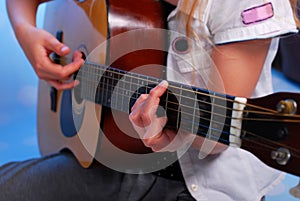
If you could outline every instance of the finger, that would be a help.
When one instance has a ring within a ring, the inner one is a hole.
[[[152,140],[160,138],[162,132],[167,122],[167,118],[166,117],[162,117],[158,118],[156,117],[151,120],[151,124],[148,126],[146,128],[147,131],[145,133],[143,137],[144,140],[148,142],[152,142]]]
[[[72,81],[68,82],[63,82],[56,80],[48,80],[47,82],[52,86],[58,90],[62,90],[71,89],[78,85],[79,83],[79,81],[77,80]]]
[[[138,128],[139,127],[144,127],[144,124],[140,114],[142,114],[141,113],[143,109],[143,103],[146,99],[148,95],[149,94],[142,94],[135,103],[133,107],[131,109],[131,113],[129,115],[129,119],[133,126]],[[142,133],[136,130],[137,132],[141,134]],[[140,128],[139,130],[141,130]]]
[[[163,129],[167,120],[167,118],[158,118],[155,120],[153,120],[153,125],[155,125],[150,127],[152,128],[147,128],[147,130],[143,139],[142,140],[145,145],[146,146],[150,148],[154,151],[158,151],[163,149],[169,145],[173,139],[172,139],[167,135]]]
[[[61,56],[64,56],[70,53],[70,48],[51,35],[51,39],[47,40],[46,41],[46,45],[49,50],[52,51]]]
[[[149,94],[141,94],[136,101],[132,107],[131,110],[133,113],[135,110],[135,114],[137,109],[138,108],[141,106],[142,102],[143,102],[147,99],[148,95]]]
[[[164,129],[164,131],[165,135],[168,140],[169,143],[163,146],[157,148],[159,148],[160,149],[155,149],[154,147],[153,151],[168,151],[172,152],[180,150],[185,150],[189,147],[190,147],[195,137],[195,135],[189,135],[185,132],[180,131],[176,131],[169,129]]]
[[[61,80],[69,80],[72,75],[77,71],[78,71],[83,64],[84,63],[83,59],[78,59],[80,58],[76,59],[70,63],[64,66],[57,64],[58,65],[53,65],[53,67],[54,68],[50,69],[50,75],[52,79]]]
[[[81,52],[77,50],[75,51],[74,51],[73,55],[72,59],[73,57],[73,61],[82,60],[83,60],[83,56],[82,52]]]
[[[42,61],[43,62],[37,62],[39,63],[35,66],[35,70],[39,78],[47,81],[48,80],[65,80],[63,81],[69,80],[72,75],[83,65],[84,61],[82,58],[82,53],[78,51],[75,51],[73,55],[73,59],[71,63],[64,66],[63,65],[54,63],[48,56],[45,56]]]
[[[155,87],[150,91],[150,95],[154,97],[160,97],[165,93],[167,88],[168,88],[168,82],[165,80],[162,81]]]
[[[137,115],[133,117],[133,113],[132,115],[131,113],[129,118],[135,130],[139,135],[141,139],[143,139],[147,140],[151,138],[153,138],[161,133],[167,121],[167,118],[165,117],[157,118],[156,116],[152,116],[151,123],[150,125],[144,125],[144,123],[142,119],[141,120],[140,115]],[[134,111],[138,113],[137,110],[140,110],[138,109]]]
[[[163,135],[162,135],[158,138],[151,139],[152,141],[147,143],[151,143],[152,144],[151,149],[152,147],[152,151],[159,152],[163,152],[167,151],[172,152],[180,150],[185,150],[189,147],[191,146],[195,137],[194,135],[192,136],[188,135],[184,132],[177,132],[173,130],[168,129],[164,129],[163,131]]]
[[[145,101],[143,110],[141,113],[141,117],[143,121],[145,126],[151,124],[151,118],[152,120],[153,116],[156,116],[156,112],[158,107],[159,107],[160,98],[166,91],[168,86],[168,82],[164,80],[165,81],[159,82],[161,83],[151,90],[148,96],[146,101]]]

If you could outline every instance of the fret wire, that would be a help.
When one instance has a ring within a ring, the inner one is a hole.
[[[196,111],[197,110],[193,110],[193,118],[192,125],[193,123],[192,128],[194,128],[195,124],[194,126],[195,118],[196,113],[195,115]],[[194,96],[194,108],[198,108],[197,105],[197,99],[196,98],[198,97]],[[195,132],[193,129],[193,134]],[[197,128],[197,130],[198,130],[198,129]]]
[[[89,87],[90,89],[88,90],[90,98],[91,97],[93,97],[98,99],[97,94],[97,92],[98,82],[95,82],[96,85],[92,85],[96,87]],[[91,68],[94,70],[91,72],[92,71],[87,71],[92,73],[92,75],[90,76],[92,76],[94,81],[96,81],[98,80],[94,78],[97,77],[98,73],[97,72],[97,68]]]
[[[180,114],[180,112],[178,112],[177,115],[177,124],[176,122],[177,128],[179,126]],[[182,103],[181,98],[182,100],[182,95],[181,97],[182,93],[182,90],[180,90],[179,100],[178,101],[180,106],[180,103]]]
[[[95,87],[91,87],[90,94],[90,95],[95,96],[97,95],[98,85],[99,82],[96,82],[96,83]],[[98,81],[101,81],[99,80],[98,79],[98,75],[97,77],[98,73],[98,69],[96,68],[94,68],[93,72],[92,70],[93,76],[92,74],[93,80]]]
[[[134,92],[132,88],[133,78],[135,77],[132,76],[128,76],[130,77],[129,88],[129,93],[127,94],[131,94],[134,93]],[[128,98],[128,106],[129,106],[130,100],[130,98]],[[128,107],[128,112],[129,110],[129,109]]]
[[[108,89],[111,88],[112,88],[112,84],[110,84],[110,81],[113,79],[107,79],[107,84],[106,88],[107,88],[105,99],[106,101],[107,99],[107,104],[111,103],[110,102],[110,98],[108,97],[110,97],[109,92],[112,91]],[[110,75],[109,77],[111,77],[111,71],[110,73],[109,71]]]
[[[122,107],[120,108],[124,108],[124,95],[121,93],[120,92],[122,99]],[[124,89],[124,79],[121,80],[123,87]]]
[[[105,80],[101,83],[100,81],[100,83],[104,85],[101,87],[102,92],[101,99],[102,97],[102,102],[105,103],[107,103],[104,101],[106,101],[105,97],[105,93],[106,89],[105,91],[105,85],[107,78],[107,76],[103,76],[101,77]]]
[[[87,87],[88,87],[86,82],[83,82],[84,88],[84,90],[82,91],[87,92]],[[80,71],[83,73],[85,72]],[[87,75],[89,74],[88,72]],[[87,70],[89,70],[88,68]],[[86,75],[86,74],[85,73],[85,75]],[[85,84],[85,85],[84,86],[84,84]]]
[[[137,83],[135,87],[136,90],[143,86],[143,83],[140,83],[140,78],[139,80],[140,76],[139,74],[138,76]],[[137,100],[139,98],[140,94],[139,93],[135,93],[135,95],[134,99]]]
[[[122,87],[124,85],[124,81],[125,80],[121,79],[118,81],[118,85],[121,85],[121,87],[116,87],[118,86],[115,87],[117,90],[116,94],[118,98],[117,98],[118,100],[121,99],[120,104],[121,105],[120,108],[116,108],[120,110],[121,110],[123,105],[124,105],[124,97],[121,90],[118,89],[122,88],[121,89],[125,87]],[[119,104],[116,105],[119,106]]]
[[[102,85],[101,89],[100,89],[102,93],[101,95],[102,101],[106,106],[107,104],[105,97],[105,93],[106,89],[104,88],[106,88],[106,84],[107,76],[102,76],[103,80],[103,82],[100,82]]]
[[[169,101],[165,101],[165,107],[167,111],[169,109],[168,105]],[[169,93],[166,93],[166,100],[169,100]]]
[[[114,98],[111,102],[112,105],[114,105],[118,106],[118,97],[116,97],[113,93],[112,95]],[[117,78],[115,79],[119,80],[120,78],[118,74],[117,73]],[[118,90],[117,88],[116,90]],[[117,93],[119,93],[118,91]],[[119,109],[118,107],[117,109]]]
[[[86,84],[85,91],[83,91],[87,93],[89,97],[92,97],[93,94],[92,89],[90,86],[85,83]],[[88,68],[87,71],[88,74],[87,75],[95,76],[92,74],[96,74],[95,73],[90,71],[95,70],[95,68]],[[93,77],[92,80],[94,80]]]
[[[88,96],[92,96],[91,88],[87,85],[86,84],[86,89],[85,89],[87,93],[88,94],[90,95]],[[89,68],[91,69],[88,69],[88,73],[92,75],[92,77],[94,73],[93,72],[89,72],[93,70],[93,68]],[[93,80],[93,79],[92,78],[92,80]]]

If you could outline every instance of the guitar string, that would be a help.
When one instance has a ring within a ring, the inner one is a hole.
[[[259,138],[259,140],[255,139],[247,138],[241,138],[242,140],[242,146],[240,147],[243,147],[243,142],[245,142],[246,141],[251,143],[253,148],[262,150],[265,148],[266,148],[273,151],[277,151],[278,148],[284,148],[288,149],[291,153],[291,157],[294,158],[300,158],[300,150],[296,148],[291,146],[292,145],[288,145],[274,141],[269,140],[259,136],[254,135]],[[247,133],[247,135],[251,135],[251,133]],[[265,144],[268,143],[270,144]],[[258,145],[260,146],[257,146]]]
[[[281,113],[279,113],[275,110],[274,110],[264,107],[247,103],[246,102],[245,106],[250,108],[262,110],[263,111],[251,110],[244,110],[245,112],[259,114],[270,115],[274,115],[275,113],[278,117],[279,115],[283,116],[286,116],[294,118],[299,118],[300,116],[300,115],[292,114],[294,115],[288,115]],[[88,65],[91,68],[93,68],[98,71],[102,69],[100,68],[104,68],[106,70],[111,68],[108,66],[103,65],[89,62],[87,62],[82,66],[84,67]],[[218,97],[214,95],[210,94],[208,95],[204,93],[200,92],[198,92],[189,89],[187,91],[199,94],[200,95],[206,96],[214,98],[217,98],[221,100],[225,100],[223,97]],[[123,76],[125,75],[128,77],[133,76],[124,73],[126,73],[127,72],[120,69],[114,69],[117,70],[122,71],[122,73],[117,73],[114,71],[110,71],[111,73],[121,75],[119,76]],[[59,60],[67,62],[68,60],[68,62],[72,61],[72,59],[63,57],[64,58],[58,58],[55,60]],[[160,79],[156,78],[153,78],[158,80],[156,81],[158,82],[153,82],[153,80],[151,84],[158,84],[159,81],[161,81]],[[228,100],[226,99],[226,101],[232,101],[233,103],[237,103],[236,102],[235,100]],[[149,80],[147,80],[139,78],[141,80],[149,82]],[[168,86],[171,87],[179,89],[175,86]],[[103,70],[101,74],[98,75],[102,75],[104,71]],[[242,104],[243,103],[238,102],[238,104]],[[133,73],[129,72],[132,74],[135,74]],[[253,119],[249,119],[247,120],[251,120]]]
[[[286,116],[286,114],[283,114],[279,113],[275,110],[247,103],[247,104],[244,105],[253,108],[263,110],[271,113],[264,113],[261,111],[254,111],[262,114],[267,114],[265,115],[271,114],[272,116],[275,112],[278,115]],[[192,90],[190,86],[189,88],[191,89],[184,89],[184,91],[195,93],[201,95],[206,96],[210,98],[216,98],[220,100],[232,101],[234,103],[238,103],[234,100],[226,99],[226,97],[222,97],[210,94],[208,95],[205,93]],[[147,82],[151,84],[158,84],[161,80],[157,78],[149,78],[154,79],[157,81],[152,81],[147,79],[143,79],[137,76],[132,76],[136,73],[130,73],[133,75],[127,74],[126,75],[125,73],[126,77],[130,78],[139,79],[145,82]],[[91,64],[88,64],[90,68],[93,68],[98,71],[102,69],[98,69],[100,68],[106,67],[97,64],[89,63]],[[126,72],[118,69],[114,69],[121,72],[116,73],[115,71],[111,70],[106,70],[106,71],[120,76],[124,76],[124,72]],[[169,87],[182,90],[182,88],[179,88],[175,86],[169,85]],[[293,117],[300,117],[300,115],[293,115]],[[101,75],[102,75],[104,71],[102,71]],[[112,78],[108,77],[106,78],[110,79]],[[225,94],[219,94],[222,95],[227,95]],[[218,93],[216,92],[211,92],[214,93]],[[148,77],[150,76],[146,76],[144,77]],[[240,104],[242,103],[237,102]],[[252,112],[250,111],[249,111],[247,112]]]
[[[124,95],[123,93],[122,95]],[[229,126],[228,124],[227,126]]]
[[[202,124],[198,125],[194,125],[195,128],[191,128],[194,130],[198,129],[198,127],[204,127],[205,129],[205,125],[200,125]],[[185,121],[180,122],[184,124],[187,123],[185,124],[189,125],[191,124],[189,122],[185,120]],[[123,99],[124,98],[124,94],[119,94],[122,95]],[[185,126],[186,128],[190,128],[190,126]],[[219,132],[222,132],[224,135],[224,131],[223,133],[220,129]],[[211,136],[211,137],[215,137],[216,136]],[[91,80],[88,81],[93,82]],[[129,98],[129,96],[126,97]],[[207,119],[206,119],[206,120],[210,121]],[[189,131],[189,129],[186,130]],[[216,139],[218,137],[214,138]],[[227,134],[228,136],[228,133]],[[228,145],[228,142],[227,143]]]
[[[261,142],[258,141],[258,142],[251,139],[246,138],[242,138],[243,141],[247,141],[255,143],[259,145],[261,145],[260,149],[267,148],[273,151],[277,151],[275,150],[279,147],[283,147],[287,148],[291,151],[293,151],[293,157],[299,157],[299,155],[300,153],[298,153],[299,151],[294,148],[290,146],[285,145],[262,137],[255,134],[247,131],[247,135],[254,136],[258,138],[259,138],[265,142],[267,141],[268,142],[273,145],[266,145],[265,143]],[[211,137],[210,139],[217,141],[219,141],[222,143],[222,142],[230,145],[230,142],[222,139],[221,138],[221,142],[218,136],[212,135],[209,137]],[[223,135],[224,133],[224,132],[220,130],[219,130]],[[234,134],[230,134],[228,135],[232,135]],[[91,81],[90,79],[89,81]],[[199,126],[201,126],[200,124]],[[228,134],[227,132],[226,134]]]
[[[261,146],[275,150],[277,146],[278,147],[284,147],[294,151],[298,157],[300,153],[298,153],[299,151],[294,148],[272,140],[265,138],[251,132],[240,129],[239,128],[240,132],[241,132],[245,133],[250,136],[253,136],[262,140],[266,142],[266,141],[273,145],[274,146],[268,145],[263,144],[265,143],[259,143]],[[215,130],[213,131],[218,132],[224,135],[240,137],[234,134],[226,132],[217,128],[210,128],[202,124],[198,124],[200,125],[194,125],[195,128],[191,128],[196,130],[199,128],[197,127],[202,127],[206,129]],[[210,139],[215,140],[213,141],[218,141],[222,142],[226,144],[230,144],[230,141],[222,139],[220,139],[220,135],[209,135]],[[183,123],[188,125],[190,126],[187,126],[183,125],[187,128],[188,127],[190,127],[191,123],[186,120],[184,120]],[[245,141],[254,141],[252,140],[247,138],[243,138],[242,136],[242,140]],[[202,132],[200,132],[204,138],[204,136],[208,136],[206,133]],[[200,117],[201,120],[205,119],[206,120],[211,121],[211,120],[206,118]],[[228,127],[234,127],[227,124],[224,124]],[[212,121],[214,123],[219,123],[220,125],[220,122]],[[119,94],[123,96],[125,95],[123,94]],[[127,98],[130,98],[128,95]],[[91,80],[88,81],[92,82]]]
[[[276,116],[280,116],[292,118],[299,118],[300,116],[300,115],[292,114],[294,115],[288,115],[280,113],[279,113],[275,110],[271,110],[267,108],[259,107],[256,106],[251,104],[246,104],[244,105],[250,107],[253,109],[259,108],[260,109],[270,111],[268,112],[259,111],[253,110],[244,110],[244,112],[251,113],[268,115],[272,115],[276,114]],[[211,98],[211,97],[219,99],[225,100],[225,98],[213,95],[208,95],[204,93],[200,92],[200,93],[193,90],[188,91],[191,92],[197,95],[203,95],[208,97]],[[213,104],[205,102],[207,103],[205,104],[209,104],[213,106],[221,107],[226,108],[223,106],[219,105],[212,103]],[[275,119],[258,119],[261,120],[273,121]],[[226,99],[226,101],[230,101],[234,103],[237,101],[235,101],[230,99]],[[300,121],[294,120],[289,120],[287,121],[296,122],[300,122]],[[247,118],[247,120],[257,120],[254,118]],[[152,85],[153,84],[159,84],[156,82],[150,81]],[[101,77],[105,77],[111,80],[112,78],[107,76],[103,76]],[[187,99],[189,99],[192,97],[182,96],[184,97]],[[143,80],[143,81],[147,82],[145,81],[149,82],[149,80]],[[171,85],[170,88],[176,88]],[[176,95],[181,96],[183,95],[178,94],[174,94]],[[176,104],[178,103],[170,102],[172,104]],[[115,79],[115,81],[120,81],[117,79]],[[278,121],[284,121],[282,120],[275,120]],[[95,84],[99,84],[96,82],[95,80]],[[110,87],[115,87],[113,86],[107,86]],[[176,87],[179,89],[182,89],[180,88]],[[237,102],[240,104],[243,104],[241,103]],[[228,108],[226,109],[230,109],[232,108]],[[203,100],[202,103],[204,103]],[[124,74],[119,74],[122,75]]]
[[[271,121],[276,122],[274,120],[270,119],[259,119],[255,118],[257,119],[251,118],[246,118],[249,120],[254,120],[258,121],[256,120],[263,121],[269,121],[270,122]],[[295,121],[290,120],[290,122],[294,122],[295,123],[300,121],[294,120]],[[216,113],[215,113],[214,115],[221,115]],[[230,127],[230,125],[226,125],[226,127]],[[278,122],[283,120],[276,120]],[[206,111],[204,112],[208,112],[210,111]],[[124,96],[124,94],[121,95]],[[227,115],[226,118],[228,118]],[[223,118],[225,117],[224,115]],[[206,120],[208,120],[207,118]]]
[[[199,109],[197,109],[197,113],[205,112],[206,113],[210,113],[212,114],[221,116],[223,118],[232,118],[224,115],[222,115],[218,113],[213,113],[207,110]],[[132,97],[125,95],[127,94],[120,93],[116,92],[118,98],[118,96],[120,96],[124,98],[124,97],[128,99],[128,100]],[[193,116],[189,113],[185,112],[185,110],[183,110],[179,112],[184,115],[182,116],[190,116],[188,115]],[[204,120],[211,121],[210,119],[203,117],[202,116],[203,115],[198,115],[201,116],[199,120]],[[224,125],[220,122],[212,121],[212,123],[216,124],[220,124]],[[175,111],[176,112],[180,110],[176,110],[172,108],[168,108],[171,110]],[[187,122],[186,123],[190,125],[193,123]],[[106,91],[107,90],[103,90],[102,93],[105,93]],[[225,126],[230,127],[230,125],[226,124],[225,125]],[[173,103],[177,105],[175,106],[178,107],[178,103]],[[193,107],[187,106],[188,108],[192,108]],[[273,120],[267,119],[266,120],[270,121],[268,120],[272,121]],[[265,119],[260,119],[261,121]],[[118,91],[118,89],[115,90]],[[211,104],[209,103],[208,103],[206,104]],[[190,118],[188,119],[193,119],[191,118]],[[236,118],[234,119],[239,119],[237,118]],[[237,129],[236,126],[235,128]],[[111,85],[110,87],[112,87]],[[109,91],[111,91],[110,89]],[[135,99],[134,97],[133,99]],[[180,103],[179,105],[181,105]],[[197,124],[196,126],[198,126]]]
[[[110,73],[115,73],[115,71],[114,71]],[[106,77],[109,79],[112,79],[108,77]],[[253,117],[252,120],[255,120]],[[266,120],[264,119],[259,119],[262,120]],[[295,116],[294,114],[293,118]],[[157,84],[156,82],[155,84]],[[269,118],[268,120],[270,120]],[[294,122],[296,122],[295,120]],[[228,124],[227,126],[229,126]],[[123,77],[123,74],[122,75]],[[148,81],[148,80],[147,79],[147,81]],[[112,86],[111,85],[111,87],[112,87]],[[193,90],[193,92],[194,92],[194,91]],[[298,121],[297,120],[297,122],[298,122]]]
[[[271,109],[255,106],[257,105],[245,104],[254,108],[259,108],[263,110],[271,111],[273,114],[274,110],[269,110]],[[251,135],[257,137],[263,138],[263,140],[267,140],[269,139],[264,138],[253,133],[247,131],[243,131],[245,134],[245,132],[249,135]],[[243,141],[253,141],[253,140],[246,138],[244,138]],[[282,146],[282,144],[280,143],[275,143],[276,144],[278,145],[276,146]],[[273,145],[274,143],[275,142],[274,141],[269,140]],[[262,146],[267,146],[263,143],[261,143]],[[268,145],[269,148],[274,148],[272,147]],[[203,95],[208,95],[206,94],[200,93]],[[288,148],[292,149],[294,148],[290,147]],[[123,76],[123,74],[120,75]],[[192,92],[195,93],[195,91]],[[208,96],[211,97],[211,96],[212,95]],[[294,151],[297,152],[297,150]],[[115,73],[114,70],[113,72]],[[148,79],[147,81],[149,81]],[[156,82],[155,84],[157,84]],[[217,98],[219,98],[218,96]],[[258,112],[257,110],[256,112]],[[228,124],[227,126],[229,126]],[[249,113],[249,110],[248,111]],[[222,132],[223,134],[223,131]]]
[[[275,112],[278,115],[277,111],[267,108],[256,105],[251,104],[247,103],[246,102],[246,106],[248,106],[252,108],[263,110],[263,111],[259,111],[255,111],[256,114],[263,114],[268,115],[269,113],[262,112],[264,111],[269,112],[271,112],[271,113],[272,116]],[[89,65],[92,68],[96,68],[93,70],[98,70],[99,72],[100,68],[110,69],[108,67],[108,66],[92,63],[90,63],[86,62],[83,66]],[[60,58],[57,60],[62,60],[66,62],[67,61],[72,61],[71,59],[62,57],[64,58]],[[214,97],[216,96],[210,94],[209,97],[212,97],[221,99],[223,98],[218,97]],[[198,94],[207,96],[208,95],[200,92],[197,92]],[[126,71],[123,71],[124,73],[119,73],[120,77],[121,75],[122,77]],[[252,112],[249,110],[245,110],[245,112]],[[115,71],[110,71],[115,74],[116,74]],[[299,116],[297,115],[293,115],[293,117]],[[155,82],[151,83],[154,84],[158,84]],[[195,93],[195,91],[189,90],[194,93]],[[284,116],[286,115],[284,114],[279,114]],[[142,80],[145,81],[150,81],[148,80]],[[160,79],[154,78],[158,80]],[[125,75],[128,76],[128,74]],[[103,70],[102,73],[104,72]],[[231,101],[233,100],[228,100]],[[117,68],[116,70],[118,70]],[[121,71],[123,70],[119,70]],[[233,102],[235,102],[234,100]]]

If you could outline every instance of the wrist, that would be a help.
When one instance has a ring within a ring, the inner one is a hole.
[[[36,29],[35,25],[30,24],[26,23],[16,23],[14,27],[14,31],[17,39],[19,42],[22,41],[23,38],[28,38],[28,36],[32,33],[33,29]]]

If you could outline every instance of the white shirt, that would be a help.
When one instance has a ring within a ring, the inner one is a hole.
[[[258,201],[278,184],[284,177],[283,173],[267,166],[250,153],[238,148],[230,148],[218,155],[212,156],[208,156],[203,159],[199,159],[199,152],[191,147],[180,159],[181,168],[188,188],[195,199],[203,201]],[[202,15],[199,15],[199,5],[194,15],[193,27],[196,34],[201,38],[203,31],[207,36],[214,44],[220,44],[255,39],[269,38],[297,31],[293,17],[293,13],[288,0],[209,0]],[[176,47],[177,42],[185,38],[185,28],[176,21],[175,15],[181,12],[189,12],[182,9],[181,5],[183,0],[179,0],[178,6],[169,16],[169,29],[176,31],[171,33],[168,61],[167,76],[168,80],[178,81],[200,87],[204,87],[208,86],[209,72],[215,68],[210,58],[212,47],[209,43],[205,42],[199,45],[192,43],[192,47],[180,49]],[[273,92],[271,76],[271,65],[277,51],[279,38],[273,38],[269,50],[259,81],[257,84],[253,97],[262,96]]]

